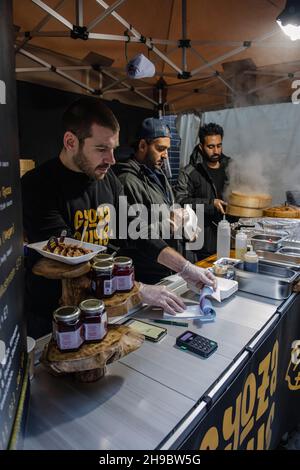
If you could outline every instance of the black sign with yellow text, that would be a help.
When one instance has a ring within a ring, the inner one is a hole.
[[[0,0],[0,7],[0,117],[0,449],[6,449],[10,440],[23,382],[26,362],[26,345],[25,324],[23,313],[22,233],[19,165],[18,156],[18,137],[15,72],[15,57],[13,39],[12,2],[8,0]]]
[[[204,417],[191,432],[186,440],[178,447],[182,449],[218,449],[233,450],[238,449],[259,450],[276,448],[284,432],[291,431],[300,421],[300,295],[293,299],[285,313],[280,318],[254,352],[233,381]]]

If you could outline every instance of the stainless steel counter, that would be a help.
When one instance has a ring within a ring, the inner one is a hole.
[[[153,449],[159,446],[163,439],[174,430],[180,421],[189,414],[196,403],[220,378],[244,348],[267,323],[276,311],[279,302],[274,300],[239,292],[220,304],[214,302],[217,314],[216,322],[201,325],[197,322],[189,321],[189,328],[218,342],[218,350],[206,360],[191,353],[182,351],[175,346],[175,338],[187,328],[167,325],[168,333],[159,343],[145,342],[141,348],[108,367],[108,374],[98,382],[90,384],[77,383],[70,378],[62,377],[52,377],[41,366],[37,366],[34,379],[31,383],[31,404],[25,445],[25,449]],[[139,311],[134,315],[138,318],[157,318],[162,315],[156,310],[148,308]],[[188,292],[187,297],[192,298],[193,294]]]

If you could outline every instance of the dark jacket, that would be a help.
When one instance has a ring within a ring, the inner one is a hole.
[[[125,162],[116,164],[113,169],[123,186],[125,194],[129,205],[136,204],[144,204],[148,210],[148,214],[150,214],[152,204],[164,204],[171,206],[175,200],[172,189],[166,177],[162,172],[158,172],[159,178],[157,179],[151,170],[144,165],[139,163],[132,157]],[[149,258],[140,250],[136,248],[128,247],[126,254],[133,258],[138,279],[147,283],[155,283],[172,273],[169,269],[155,262],[150,262]],[[178,249],[178,240],[164,240],[173,248]],[[150,218],[148,222],[150,225]]]
[[[221,155],[220,168],[224,170],[223,194],[217,194],[217,190],[213,181],[208,172],[206,163],[198,145],[194,149],[191,155],[189,164],[180,170],[178,181],[175,187],[175,192],[176,202],[184,206],[184,204],[191,204],[193,209],[196,211],[196,204],[204,204],[204,245],[199,254],[199,259],[212,254],[216,253],[216,239],[217,229],[216,225],[221,219],[221,215],[215,208],[213,202],[216,198],[223,198],[224,190],[228,182],[227,171],[229,163],[231,159],[223,154]]]

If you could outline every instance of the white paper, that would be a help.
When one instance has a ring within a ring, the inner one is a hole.
[[[178,319],[191,319],[203,317],[203,313],[201,313],[199,303],[195,303],[194,305],[188,305],[186,309],[182,312],[175,315],[170,314],[166,312],[163,313],[163,317],[166,318],[171,319],[169,318]]]

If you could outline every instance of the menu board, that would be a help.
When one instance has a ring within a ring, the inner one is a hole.
[[[12,2],[8,0],[0,0],[0,7],[0,449],[6,449],[9,445],[15,420],[16,412],[19,406],[20,394],[24,380],[24,371],[26,363],[26,341],[25,322],[23,316],[23,266],[22,253],[23,249],[22,230],[20,184],[18,154],[18,138],[15,73],[15,59],[13,41]]]

